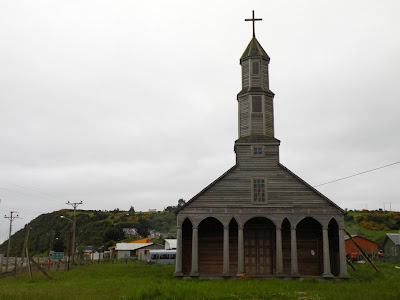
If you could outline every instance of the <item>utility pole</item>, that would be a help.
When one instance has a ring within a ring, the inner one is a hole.
[[[6,268],[6,273],[8,270],[8,265],[10,249],[11,244],[11,240],[12,224],[13,220],[18,219],[19,219],[19,216],[17,215],[12,215],[17,213],[19,213],[15,211],[11,211],[10,214],[10,215],[8,218],[6,215],[3,217],[9,219],[10,223],[9,231],[9,235],[7,251]]]
[[[75,245],[76,227],[76,209],[80,204],[84,204],[83,203],[82,201],[76,203],[72,203],[69,201],[65,204],[70,205],[74,208],[73,226],[73,230],[72,245],[72,264],[74,264],[75,249],[76,245]]]
[[[386,212],[386,204],[389,204],[389,211],[391,211],[391,202],[385,202],[383,203],[384,207],[384,211]]]

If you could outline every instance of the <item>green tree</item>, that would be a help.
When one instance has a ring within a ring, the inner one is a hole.
[[[135,210],[133,206],[131,206],[128,212],[129,215],[131,216],[135,215]]]
[[[103,240],[104,242],[105,243],[111,240],[115,241],[119,241],[123,239],[124,238],[124,234],[122,229],[113,227],[115,228],[106,229]]]
[[[139,225],[137,229],[137,230],[140,236],[145,237],[147,237],[149,234],[150,226],[149,222],[146,217],[141,217],[138,219]]]

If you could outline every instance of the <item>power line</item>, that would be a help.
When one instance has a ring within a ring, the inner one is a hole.
[[[339,181],[343,180],[360,175],[374,171],[391,166],[395,165],[400,163],[400,161],[399,161],[386,165],[376,168],[372,169],[348,176],[334,180],[321,184],[316,185],[313,187],[316,187],[328,184]]]
[[[44,192],[40,190],[29,187],[24,186],[16,184],[0,179],[0,182],[7,183],[5,184],[13,185],[22,189],[27,190],[33,191],[37,193],[43,194],[44,195],[49,196],[53,198],[58,198],[62,199],[62,197],[57,195],[52,194]],[[8,190],[10,189],[2,188]]]

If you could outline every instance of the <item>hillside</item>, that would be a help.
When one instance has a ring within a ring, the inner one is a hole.
[[[86,246],[110,246],[120,241],[129,241],[142,236],[148,236],[150,229],[162,233],[161,239],[175,234],[176,230],[176,218],[171,209],[155,212],[145,212],[123,211],[117,210],[110,211],[77,210],[76,224],[76,242],[78,250]],[[29,252],[38,255],[47,253],[49,249],[59,251],[66,251],[69,237],[69,231],[72,230],[72,222],[60,216],[62,216],[73,219],[73,210],[60,210],[53,212],[40,215],[28,224],[31,228],[29,239]],[[11,255],[20,255],[24,240],[26,229],[21,229],[12,235]],[[135,236],[125,236],[123,232],[123,228],[136,228],[139,233]],[[0,245],[0,253],[6,253],[7,245],[7,241]]]
[[[117,209],[113,211],[77,210],[77,221],[76,242],[78,250],[84,246],[107,247],[121,241],[129,241],[142,236],[147,236],[150,230],[154,230],[163,234],[159,240],[153,240],[161,243],[163,238],[174,237],[176,230],[176,219],[172,206],[164,211],[147,212],[121,211]],[[61,210],[50,213],[40,215],[28,224],[31,228],[29,242],[29,252],[36,255],[47,254],[48,250],[66,251],[68,243],[69,232],[72,228],[72,222],[59,217],[63,216],[73,219],[73,210]],[[387,232],[398,232],[400,224],[400,212],[363,211],[349,211],[345,218],[345,228],[349,233],[363,236],[381,244]],[[11,255],[20,255],[25,235],[25,229],[21,229],[12,236]],[[139,233],[135,236],[125,236],[122,228],[136,228]],[[6,253],[7,241],[0,245],[0,253]]]
[[[400,225],[400,212],[369,211],[365,210],[359,211],[349,211],[345,218],[345,228],[350,234],[354,234],[362,236],[376,242],[381,246],[386,233],[392,232],[393,233],[397,233],[399,229]]]

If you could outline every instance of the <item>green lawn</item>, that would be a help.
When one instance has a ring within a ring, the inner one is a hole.
[[[123,264],[119,263],[76,267],[70,271],[52,272],[53,280],[47,280],[40,274],[34,274],[34,280],[30,281],[28,275],[21,278],[6,278],[0,279],[0,299],[118,299],[122,300],[145,299],[254,299],[289,300],[352,299],[372,300],[400,299],[400,270],[396,269],[393,264],[383,263],[377,263],[382,272],[376,273],[369,264],[357,265],[357,271],[349,270],[352,278],[344,282],[325,281],[321,282],[315,279],[306,279],[302,281],[272,279],[268,280],[230,280],[188,279],[182,280],[172,277],[174,266],[155,265]]]

